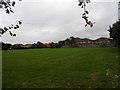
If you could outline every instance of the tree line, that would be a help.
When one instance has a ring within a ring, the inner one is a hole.
[[[8,50],[21,49],[32,49],[45,48],[60,48],[64,45],[63,41],[59,41],[58,43],[54,43],[54,42],[44,44],[44,43],[38,41],[37,43],[29,44],[24,45],[22,44],[15,44],[13,45],[9,43],[4,43],[2,42],[0,46],[2,50]]]
[[[78,47],[76,44],[75,38],[76,39],[75,37],[71,36],[71,37],[64,40],[59,41],[56,43],[53,42],[49,43],[43,43],[39,41],[37,43],[22,45],[24,44],[14,44],[14,45],[7,43],[2,43],[4,42],[1,43],[2,49],[3,50],[7,50],[20,49],[29,49],[42,48],[61,48],[65,45],[69,46],[70,47]]]

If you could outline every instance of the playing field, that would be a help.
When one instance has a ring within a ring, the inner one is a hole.
[[[3,69],[3,88],[72,88],[91,87],[98,88],[102,87],[106,88],[107,87],[112,87],[111,83],[106,77],[106,65],[118,63],[116,58],[118,55],[117,48],[59,48],[57,49],[37,49],[17,50],[13,50],[3,51],[3,57],[2,61]]]

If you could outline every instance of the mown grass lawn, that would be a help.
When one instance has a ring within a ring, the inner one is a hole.
[[[107,80],[106,75],[106,64],[113,64],[117,63],[116,56],[118,55],[117,48],[61,48],[59,49],[35,49],[21,50],[17,50],[3,51],[2,55],[3,55],[2,59],[3,67],[3,88],[75,88],[88,87],[99,88],[104,87],[102,88],[112,87],[109,80]]]

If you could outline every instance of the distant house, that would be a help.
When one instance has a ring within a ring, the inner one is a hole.
[[[111,39],[110,38],[105,38],[105,37],[103,37],[93,40],[87,38],[74,38],[74,46],[76,46],[76,47],[81,47],[81,46],[101,46],[101,45],[110,45],[111,44]],[[70,45],[66,44],[68,41],[70,41],[70,40],[67,40],[67,42],[66,42],[66,40],[65,40],[65,43],[66,45],[64,46],[63,47],[67,46],[67,47],[71,47],[71,45],[69,44]],[[73,41],[72,42],[73,42]],[[72,44],[73,44],[73,43]]]
[[[99,38],[95,40],[94,40],[96,44],[105,44],[103,43],[107,44],[111,43],[111,39],[103,37],[102,37],[100,38]]]
[[[88,38],[81,38],[75,37],[77,38],[73,37],[69,37],[71,38],[67,38],[66,40],[60,41],[57,43],[52,43],[54,42],[48,43],[43,43],[38,41],[37,43],[31,44],[25,44],[27,45],[19,44],[13,44],[15,45],[8,44],[0,43],[0,49],[10,50],[13,49],[23,49],[38,48],[62,48],[60,47],[64,48],[68,48],[81,47],[105,47],[114,46],[114,41],[113,43],[112,39],[104,37],[101,37],[94,40],[92,40]]]
[[[91,45],[93,42],[94,41],[87,38],[82,38],[84,39],[80,39],[79,45]]]

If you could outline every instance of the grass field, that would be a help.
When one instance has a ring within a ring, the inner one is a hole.
[[[3,67],[3,88],[74,88],[89,87],[98,88],[105,87],[103,88],[112,87],[111,83],[106,77],[106,64],[113,64],[117,63],[116,57],[117,55],[117,48],[61,48],[59,49],[37,49],[19,50],[15,50],[3,51],[3,61],[2,59]]]

